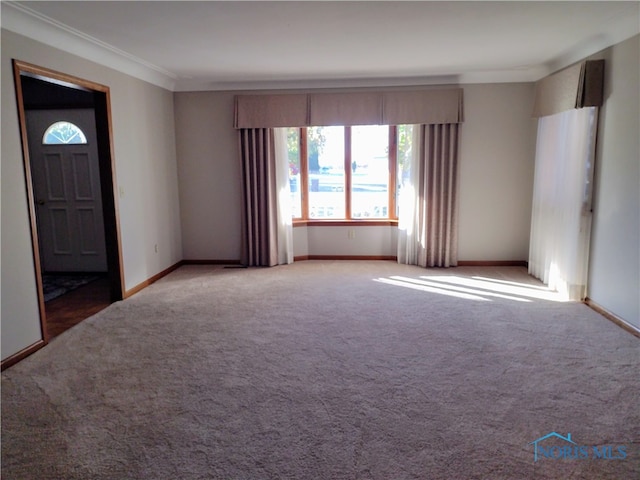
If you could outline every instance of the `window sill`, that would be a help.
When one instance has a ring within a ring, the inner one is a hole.
[[[297,220],[293,220],[293,227],[314,226],[312,227],[323,226],[329,226],[333,227],[338,226],[398,226],[398,219],[378,219],[356,220],[303,220],[299,219]]]

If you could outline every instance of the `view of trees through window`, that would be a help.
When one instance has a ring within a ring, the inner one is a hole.
[[[408,186],[410,181],[411,167],[411,160],[413,153],[413,139],[414,125],[399,125],[397,128],[397,153],[396,198],[400,198],[401,191]],[[398,211],[399,201],[396,204],[396,218],[398,215]]]
[[[323,218],[342,219],[346,218],[345,185],[346,180],[345,163],[345,138],[344,127],[330,126],[332,127],[307,127],[308,190],[308,214],[310,219]]]
[[[302,218],[302,190],[300,148],[300,128],[288,128],[287,133],[287,142],[289,173],[289,180],[291,196],[292,212],[292,218]]]
[[[293,208],[292,217],[311,220],[316,219],[397,219],[396,199],[399,191],[408,179],[411,151],[412,126],[408,125],[393,127],[385,125],[348,126],[320,126],[288,129],[289,175]]]

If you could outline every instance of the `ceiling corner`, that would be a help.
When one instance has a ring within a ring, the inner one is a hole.
[[[109,45],[97,39],[69,27],[36,12],[14,1],[1,1],[1,27],[7,30],[66,52],[139,79],[168,90],[173,91],[178,77],[174,74]]]

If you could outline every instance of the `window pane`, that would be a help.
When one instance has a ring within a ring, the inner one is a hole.
[[[85,135],[75,124],[64,121],[59,121],[48,127],[44,134],[42,143],[46,145],[55,144],[57,145],[62,144],[86,144],[87,142]]]
[[[344,158],[344,127],[308,127],[307,132],[308,165],[309,173],[309,192],[308,196],[309,216],[316,219],[325,218],[345,218],[345,195],[344,191],[345,185]]]
[[[374,125],[370,126],[355,126],[351,128],[352,140],[352,215],[353,219],[364,218],[388,218],[389,190],[389,127],[385,125],[379,126]]]
[[[410,186],[411,164],[411,158],[413,154],[413,149],[412,142],[414,125],[399,125],[397,128],[397,187],[396,198],[400,200],[395,205],[397,210],[403,197],[402,192]]]
[[[289,166],[289,180],[291,196],[292,216],[294,218],[301,218],[302,214],[301,201],[301,185],[300,162],[300,141],[299,136],[300,130],[297,128],[288,128],[287,133],[288,164]]]

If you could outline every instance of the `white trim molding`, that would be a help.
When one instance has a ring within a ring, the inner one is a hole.
[[[591,299],[592,298],[587,297],[583,300],[585,304],[595,311],[620,327],[637,337],[640,338],[640,328],[633,324],[625,320],[619,316],[608,310]]]
[[[24,36],[113,69],[168,90],[173,91],[178,78],[175,74],[116,48],[106,43],[32,10],[25,6],[13,1],[1,1],[1,24],[2,28]]]
[[[138,57],[32,9],[17,0],[1,0],[1,24],[4,29],[24,36],[174,92],[195,91],[241,91],[299,89],[368,88],[499,83],[524,83],[535,82],[548,75],[639,33],[637,14],[628,15],[621,19],[617,9],[609,19],[603,19],[601,27],[587,40],[573,46],[551,59],[540,59],[541,63],[516,65],[510,68],[495,69],[478,67],[463,71],[448,68],[432,69],[413,76],[379,76],[371,75],[359,77],[319,77],[287,78],[267,77],[239,78],[227,77],[195,78],[173,72]],[[633,8],[634,1],[628,11],[637,12]]]

